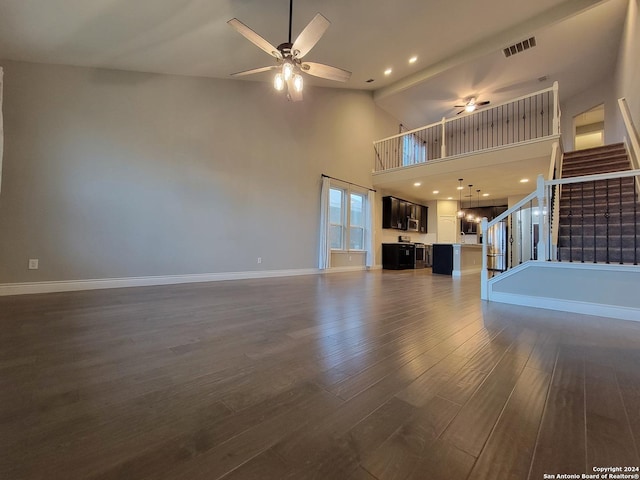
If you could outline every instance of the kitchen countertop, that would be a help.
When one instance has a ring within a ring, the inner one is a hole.
[[[432,245],[449,245],[463,247],[475,247],[482,248],[482,244],[476,244],[458,243],[435,243]]]

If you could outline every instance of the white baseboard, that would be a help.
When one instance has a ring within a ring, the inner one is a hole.
[[[341,267],[332,267],[324,272],[322,273],[337,273],[346,272],[363,271],[368,270],[368,268],[364,266],[345,266]]]
[[[316,268],[300,269],[214,273],[158,276],[114,278],[58,281],[0,284],[0,296],[33,294],[76,291],[102,289],[165,285],[221,281],[230,280],[266,278],[318,274],[324,272]]]
[[[550,298],[498,292],[491,292],[489,300],[502,303],[561,311],[604,317],[636,321],[640,321],[640,310],[632,308],[601,304]]]
[[[57,281],[0,284],[0,296],[50,293],[102,289],[165,285],[247,279],[269,278],[306,275],[339,273],[345,272],[375,270],[380,269],[381,265],[371,267],[359,266],[338,267],[322,270],[316,268],[279,270],[233,272],[177,275],[115,278]]]

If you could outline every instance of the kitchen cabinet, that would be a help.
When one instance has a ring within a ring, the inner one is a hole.
[[[465,212],[470,212],[475,216],[486,217],[490,221],[508,209],[506,206],[492,206],[490,207],[478,207],[465,209]],[[467,222],[464,218],[461,221],[461,231],[467,234],[473,234],[480,233],[480,224],[473,222]]]
[[[406,218],[405,214],[406,206],[406,202],[394,197],[388,196],[383,198],[383,228],[403,229],[406,228]]]
[[[382,243],[382,263],[383,269],[391,269],[396,270],[407,269],[411,269],[415,268],[415,245],[410,243]]]
[[[407,230],[407,218],[418,220],[419,230],[420,233],[427,233],[427,217],[428,211],[426,206],[416,204],[391,196],[385,196],[382,200],[383,205],[382,212],[382,227],[387,228],[403,230]]]
[[[419,233],[427,233],[427,223],[428,211],[428,207],[421,205],[416,205],[416,217],[419,222]]]

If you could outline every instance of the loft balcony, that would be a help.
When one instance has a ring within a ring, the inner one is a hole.
[[[374,142],[373,185],[392,190],[409,181],[429,177],[433,179],[455,177],[464,172],[464,177],[475,178],[477,183],[485,183],[481,179],[493,179],[495,183],[496,176],[503,177],[506,185],[523,176],[534,178],[541,173],[547,177],[553,143],[558,141],[560,133],[560,114],[557,81],[553,86],[500,104],[469,113],[463,113],[436,123],[388,137]],[[516,192],[504,191],[505,196]]]

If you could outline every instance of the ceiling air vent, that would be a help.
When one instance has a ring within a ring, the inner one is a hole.
[[[536,41],[535,37],[531,37],[527,39],[507,47],[503,49],[503,53],[507,58],[513,55],[521,52],[527,50],[536,46]]]

